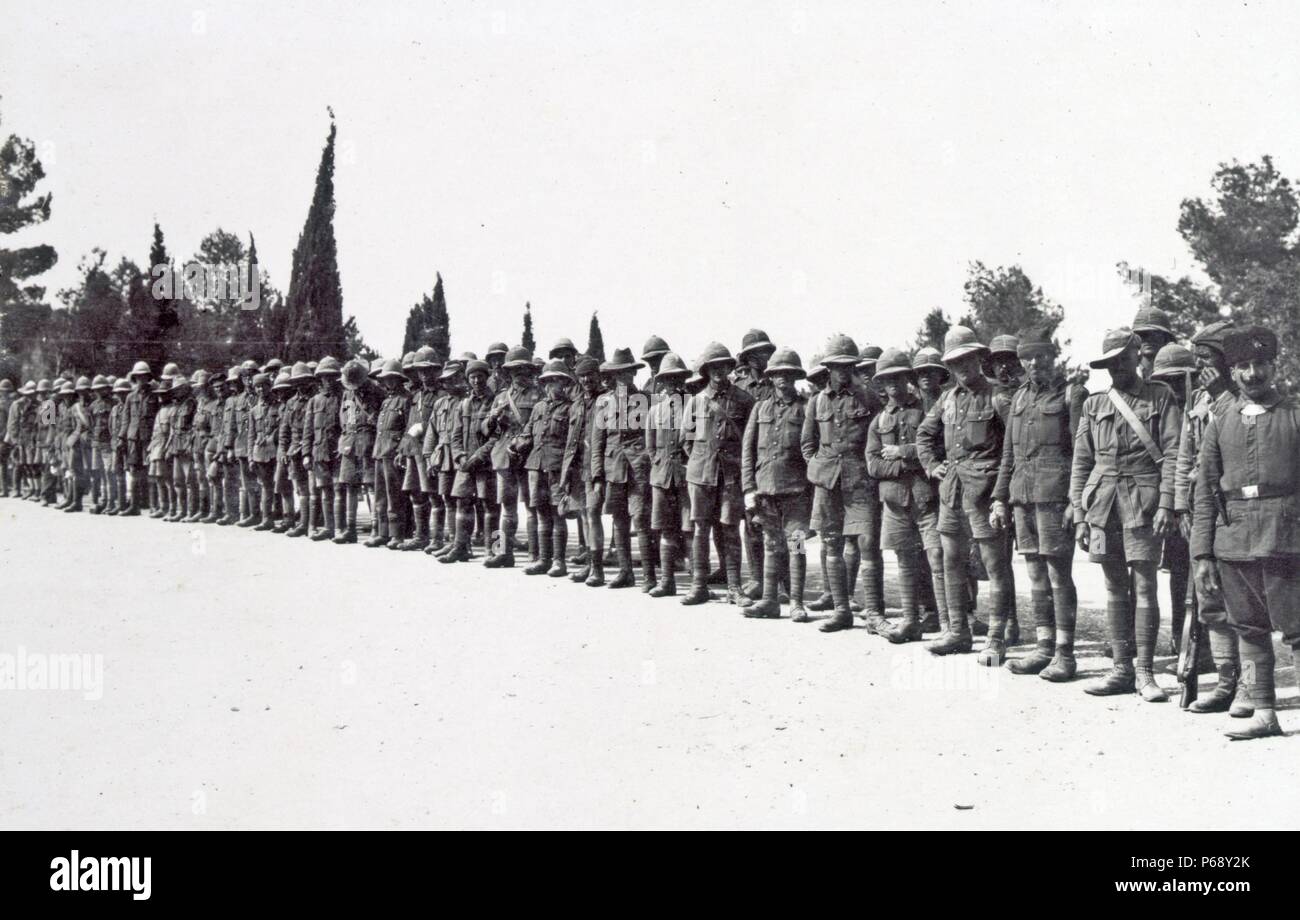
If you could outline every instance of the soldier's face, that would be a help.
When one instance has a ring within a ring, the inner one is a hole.
[[[1234,365],[1231,370],[1232,379],[1246,396],[1254,400],[1265,399],[1271,392],[1275,375],[1275,364],[1272,360],[1252,359]]]
[[[968,386],[976,382],[977,378],[981,376],[981,358],[979,353],[971,353],[962,356],[950,362],[945,362],[950,371],[960,384]]]
[[[486,363],[494,370],[499,369],[504,362],[504,355],[496,354],[486,356]]]
[[[771,380],[775,391],[784,399],[788,400],[793,398],[796,394],[796,375],[792,373],[782,372],[770,374],[769,379]]]
[[[1156,355],[1162,346],[1173,341],[1172,337],[1166,333],[1157,331],[1137,332],[1140,343],[1139,354],[1141,360],[1149,363],[1153,363]]]
[[[763,350],[747,354],[747,364],[756,374],[761,375],[765,370],[768,365],[770,356],[772,352]]]
[[[546,383],[546,389],[548,397],[552,400],[558,400],[562,399],[568,388],[568,382],[559,378],[551,378]]]
[[[1211,370],[1217,370],[1221,375],[1228,376],[1228,371],[1225,360],[1221,352],[1216,349],[1206,345],[1196,345],[1194,349],[1194,357],[1198,371]]]
[[[851,385],[854,378],[854,371],[849,366],[836,366],[829,368],[829,385],[837,389],[842,389]]]
[[[1004,385],[1009,385],[1013,383],[1018,375],[1021,366],[1018,358],[1012,355],[999,354],[991,362],[994,378]]]
[[[936,395],[941,391],[946,375],[936,368],[926,368],[917,373],[918,388],[927,395]]]
[[[469,385],[472,392],[476,395],[481,395],[486,388],[487,376],[480,371],[477,371],[469,375]]]
[[[1113,385],[1121,389],[1125,389],[1131,386],[1136,382],[1140,353],[1138,348],[1128,348],[1111,362],[1106,368],[1110,375]]]
[[[531,372],[529,368],[521,367],[511,368],[510,376],[512,383],[517,386],[523,387],[527,385],[531,377]]]
[[[714,384],[719,385],[729,380],[729,368],[724,364],[713,364],[708,367],[706,373],[709,381]]]
[[[1035,352],[1025,359],[1025,364],[1030,380],[1037,385],[1045,385],[1050,382],[1054,369],[1056,357],[1054,351],[1042,349]]]
[[[883,383],[884,390],[889,399],[896,404],[900,404],[906,399],[910,375],[904,374],[893,374],[887,376]]]
[[[589,395],[593,394],[598,390],[600,383],[599,373],[593,373],[582,374],[579,378],[579,382],[585,393]]]

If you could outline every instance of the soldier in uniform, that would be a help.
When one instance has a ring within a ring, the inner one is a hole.
[[[825,633],[853,628],[845,546],[869,529],[873,516],[878,516],[877,493],[866,469],[866,442],[869,423],[881,406],[874,393],[858,384],[854,375],[861,356],[854,341],[844,334],[831,337],[821,363],[830,371],[827,386],[808,404],[801,435],[801,447],[807,466],[807,479],[815,486],[811,525],[819,534],[827,549],[827,579],[834,605],[834,615],[818,627]],[[876,619],[868,624],[874,631],[884,631],[883,611],[875,611]]]
[[[884,635],[894,644],[920,640],[927,626],[918,612],[928,594],[923,590],[923,579],[933,578],[932,598],[937,598],[937,628],[948,629],[942,546],[938,529],[938,506],[932,481],[925,473],[917,453],[916,434],[926,414],[919,397],[913,391],[915,372],[906,354],[893,348],[884,351],[878,360],[873,380],[884,389],[887,403],[870,424],[867,441],[867,472],[877,481],[882,507],[882,546],[895,551],[903,616],[901,624],[892,625]],[[920,560],[929,556],[929,567],[923,567]]]
[[[239,365],[239,378],[243,388],[234,401],[234,435],[233,452],[239,467],[239,478],[240,496],[239,508],[241,516],[237,526],[246,527],[254,526],[260,518],[260,507],[259,482],[251,460],[251,409],[258,399],[252,383],[254,376],[259,372],[256,364],[251,360],[246,360]]]
[[[560,475],[570,503],[585,521],[589,549],[586,561],[570,578],[594,587],[603,585],[604,536],[601,505],[592,494],[590,454],[593,419],[596,403],[602,392],[600,365],[594,358],[584,355],[575,363],[575,374],[578,384],[572,398],[569,427]]]
[[[111,385],[104,375],[95,375],[90,386],[91,398],[86,407],[88,422],[87,438],[89,453],[87,468],[90,474],[91,498],[90,514],[103,514],[109,503],[109,492],[106,474],[106,463],[110,440],[109,421],[112,405],[110,397]]]
[[[491,410],[494,397],[488,386],[491,371],[487,363],[476,359],[465,364],[469,391],[456,407],[450,435],[451,454],[455,472],[452,493],[456,501],[456,528],[453,550],[436,558],[442,563],[462,562],[471,560],[470,542],[475,525],[475,506],[483,507],[486,528],[495,532],[499,518],[496,494],[496,478],[491,468],[491,446],[483,433],[483,426]]]
[[[652,538],[659,543],[661,564],[658,584],[649,587],[648,592],[652,597],[676,596],[675,565],[683,558],[684,536],[689,530],[689,493],[686,476],[686,451],[683,425],[688,397],[683,385],[691,372],[679,356],[670,351],[658,356],[659,368],[652,380],[656,395],[645,430],[646,451],[650,458],[651,510],[650,526]]]
[[[516,347],[509,351],[501,369],[503,385],[497,389],[489,411],[482,423],[482,434],[490,451],[491,465],[496,478],[496,489],[500,507],[500,546],[489,555],[483,564],[488,568],[513,568],[520,497],[528,504],[528,480],[524,465],[527,456],[519,453],[520,439],[527,429],[531,411],[541,395],[532,382],[532,357],[526,348]],[[530,555],[535,556],[537,544],[537,511],[529,506],[527,512]]]
[[[650,377],[646,387],[646,391],[654,393],[662,360],[670,351],[668,343],[661,337],[657,335],[651,335],[643,345],[641,360],[649,369]]]
[[[278,450],[280,411],[277,394],[273,389],[273,382],[268,372],[260,371],[253,376],[254,401],[250,404],[250,464],[258,485],[260,500],[257,522],[253,529],[259,531],[269,531],[274,529],[275,468]]]
[[[13,382],[7,378],[0,378],[0,497],[9,497],[12,489],[16,494],[13,459],[13,447],[6,439],[2,429],[7,425],[9,413],[16,396]]]
[[[273,530],[276,534],[285,534],[306,520],[306,504],[310,501],[306,493],[301,456],[301,440],[303,424],[305,420],[305,401],[301,382],[309,376],[306,362],[297,362],[294,366],[282,368],[271,387],[279,402],[278,422],[276,434],[276,457],[274,473],[274,489],[278,497],[282,513]],[[295,381],[294,370],[299,370],[300,376]],[[300,499],[295,508],[295,491]]]
[[[1178,527],[1171,527],[1163,542],[1160,569],[1168,572],[1171,619],[1171,644],[1176,655],[1184,629],[1189,594],[1191,563],[1188,542]],[[1170,342],[1162,347],[1157,354],[1148,379],[1166,385],[1170,390],[1186,424],[1186,412],[1192,399],[1192,379],[1198,370],[1192,352],[1176,342]],[[1175,513],[1177,509],[1178,472],[1175,464]],[[1180,447],[1184,435],[1180,430]]]
[[[113,405],[109,415],[110,444],[109,459],[107,464],[109,471],[111,506],[107,513],[114,515],[125,514],[130,504],[126,475],[126,449],[127,409],[126,402],[132,390],[131,383],[124,377],[116,380],[113,385]]]
[[[26,484],[29,476],[28,463],[21,434],[24,418],[29,412],[31,393],[34,393],[34,382],[30,387],[26,384],[17,389],[15,398],[8,406],[3,417],[4,427],[3,441],[9,452],[9,456],[14,475],[15,497],[26,498]]]
[[[848,592],[851,610],[867,621],[868,632],[876,632],[877,625],[883,629],[889,625],[884,621],[883,558],[881,547],[883,517],[877,481],[872,477],[868,482],[870,497],[866,523],[854,539],[845,539],[845,557]],[[875,395],[878,407],[884,404],[883,382],[874,380],[877,364],[884,349],[874,345],[864,345],[859,352],[859,358],[854,367],[854,384]],[[864,603],[859,603],[856,598],[858,576],[860,569],[863,577]]]
[[[734,384],[749,395],[755,404],[772,396],[774,391],[772,381],[765,376],[765,370],[776,348],[765,331],[758,329],[750,329],[743,335],[741,349],[736,353],[737,367],[733,377]],[[750,517],[747,513],[743,526],[743,541],[748,569],[748,577],[742,585],[742,591],[754,601],[762,596],[764,536],[761,526],[756,521],[751,524]]]
[[[945,588],[948,596],[949,630],[928,647],[934,655],[969,652],[973,644],[969,621],[974,612],[968,593],[967,569],[971,539],[976,542],[990,581],[992,607],[985,646],[977,658],[978,665],[999,666],[1004,660],[1007,622],[1016,600],[1011,586],[1009,545],[1003,534],[992,526],[990,505],[1004,445],[1004,421],[995,409],[993,388],[982,372],[982,360],[988,350],[968,327],[956,325],[947,332],[942,360],[958,383],[933,408],[918,429],[917,454],[930,477],[940,480],[938,528],[943,549]]]
[[[159,520],[170,512],[171,469],[166,451],[171,433],[174,410],[172,403],[171,374],[160,377],[156,393],[158,404],[147,452],[149,479],[158,496],[148,517]]]
[[[548,353],[548,360],[561,360],[567,372],[572,376],[579,353],[573,341],[566,337],[560,337],[550,349]]]
[[[796,382],[806,376],[799,355],[791,348],[777,348],[765,363],[764,373],[771,385],[771,394],[757,400],[748,417],[742,441],[741,482],[746,507],[758,522],[764,543],[761,600],[741,612],[747,617],[780,617],[780,584],[784,578],[790,586],[791,618],[798,623],[809,620],[803,604],[806,575],[805,541],[809,530],[811,499],[806,463],[802,451],[802,434],[808,400],[797,391]]]
[[[819,554],[820,570],[823,589],[818,597],[807,603],[806,609],[810,611],[822,612],[834,609],[834,601],[830,592],[827,570],[827,548],[824,540],[819,540]],[[829,372],[822,362],[823,354],[813,354],[807,374],[808,396],[810,401],[823,391],[829,378]],[[810,529],[809,536],[815,535],[816,531]]]
[[[651,406],[648,395],[638,390],[634,382],[635,372],[645,365],[634,359],[629,348],[618,348],[600,370],[610,380],[610,390],[596,400],[591,435],[591,494],[603,500],[604,510],[612,516],[613,542],[619,556],[619,571],[608,587],[614,589],[635,586],[632,562],[631,535],[637,533],[644,583],[653,584],[656,580],[658,548],[652,541],[650,523],[650,461],[645,449],[645,423]]]
[[[1238,394],[1223,351],[1226,336],[1232,329],[1231,321],[1220,321],[1207,326],[1190,339],[1197,370],[1197,385],[1184,416],[1175,475],[1174,507],[1179,517],[1179,528],[1185,540],[1191,541],[1201,447],[1210,417],[1229,410]],[[1193,578],[1197,617],[1202,624],[1218,676],[1217,686],[1212,692],[1191,702],[1187,711],[1198,713],[1228,712],[1232,717],[1247,718],[1253,711],[1245,690],[1239,688],[1240,656],[1237,635],[1229,622],[1222,593],[1204,593]]]
[[[510,376],[503,368],[509,349],[505,343],[497,342],[491,344],[486,351],[484,359],[489,368],[488,388],[493,395],[508,386],[510,382]]]
[[[91,395],[91,378],[80,376],[68,395],[65,413],[65,434],[63,443],[66,458],[65,465],[68,475],[68,498],[64,510],[68,512],[82,512],[88,470],[89,432],[90,422],[88,408]]]
[[[408,373],[417,385],[411,394],[398,453],[403,460],[402,488],[412,509],[413,533],[406,541],[390,542],[389,548],[405,551],[423,550],[429,545],[431,517],[436,517],[438,530],[445,527],[445,509],[427,470],[421,448],[434,405],[440,395],[438,389],[442,363],[436,361],[432,347],[422,346],[413,354]]]
[[[1148,702],[1166,702],[1167,696],[1154,680],[1153,665],[1159,622],[1156,572],[1163,540],[1173,525],[1173,484],[1182,414],[1167,387],[1143,380],[1139,375],[1139,340],[1129,329],[1107,331],[1101,356],[1089,366],[1109,370],[1112,385],[1108,391],[1090,396],[1084,402],[1074,446],[1070,491],[1078,546],[1088,552],[1090,560],[1102,565],[1107,591],[1107,628],[1113,656],[1113,669],[1103,681],[1085,689],[1091,695],[1113,695],[1137,692]]]
[[[731,382],[730,374],[737,362],[724,345],[714,342],[707,346],[697,364],[697,370],[707,381],[705,388],[691,397],[683,424],[688,454],[687,478],[692,520],[695,527],[692,556],[692,590],[680,602],[685,605],[697,605],[709,601],[709,538],[711,529],[721,533],[721,561],[726,577],[729,602],[745,609],[754,603],[742,590],[740,523],[745,514],[743,490],[741,484],[741,457],[744,431],[753,407],[753,397]]]
[[[125,516],[139,516],[142,505],[147,504],[148,449],[158,402],[151,388],[152,373],[145,361],[136,362],[128,376],[133,388],[125,401],[125,458],[128,477],[129,501]]]
[[[214,376],[204,369],[198,369],[191,377],[191,387],[194,397],[194,411],[192,420],[190,454],[196,499],[186,523],[214,523],[217,518],[219,486],[213,482],[213,460],[215,456],[214,439],[218,430],[221,407],[219,385],[214,386]]]
[[[311,464],[311,473],[320,499],[321,529],[308,535],[312,541],[321,542],[335,538],[335,483],[339,470],[339,457],[341,414],[341,370],[337,360],[331,356],[321,358],[313,374],[318,383],[318,390],[311,398],[307,407],[303,430],[303,459]]]
[[[1155,357],[1164,346],[1175,341],[1168,314],[1157,308],[1145,306],[1138,309],[1133,325],[1132,330],[1139,340],[1139,374],[1145,379],[1150,379],[1154,367]]]
[[[1072,575],[1074,522],[1069,490],[1072,449],[1079,418],[1072,412],[1065,379],[1056,370],[1058,349],[1045,328],[1025,331],[1018,341],[1017,357],[1027,365],[1028,381],[1011,396],[997,481],[993,493],[992,522],[998,529],[1009,530],[1014,522],[1017,549],[1023,554],[1030,580],[1030,594],[1036,640],[1035,652],[1006,664],[1016,674],[1037,674],[1047,681],[1062,682],[1074,678],[1077,668],[1073,653],[1077,595]]]
[[[1222,595],[1230,622],[1238,638],[1242,663],[1241,687],[1254,707],[1254,715],[1244,727],[1226,734],[1235,741],[1283,735],[1276,714],[1273,631],[1280,631],[1300,672],[1300,543],[1300,529],[1296,525],[1300,503],[1300,400],[1279,393],[1275,381],[1278,341],[1274,332],[1262,326],[1229,331],[1223,338],[1223,355],[1239,394],[1210,413],[1204,427],[1195,500],[1192,552],[1196,559],[1196,580],[1202,595]]]
[[[385,362],[378,379],[386,394],[377,417],[375,441],[372,453],[375,470],[375,491],[384,494],[387,505],[387,525],[378,536],[366,541],[365,545],[372,548],[399,543],[403,539],[402,500],[401,487],[405,464],[404,459],[398,452],[405,431],[405,421],[408,413],[410,397],[405,388],[407,378],[398,360],[390,359]]]
[[[240,501],[239,466],[234,454],[234,444],[236,429],[236,405],[241,397],[243,387],[239,366],[233,366],[226,371],[223,391],[218,462],[221,468],[221,477],[224,493],[224,514],[217,522],[219,526],[229,526],[238,522]]]
[[[171,495],[171,513],[164,519],[172,523],[184,521],[197,510],[198,503],[197,486],[192,482],[193,466],[193,428],[196,403],[191,392],[191,385],[188,376],[177,373],[171,380],[172,401],[172,415],[171,428],[165,451],[165,465],[170,465]]]
[[[452,493],[455,479],[455,466],[452,453],[451,432],[459,404],[466,392],[463,361],[448,361],[440,373],[440,393],[433,406],[423,439],[422,450],[430,482],[444,511],[436,520],[437,524],[426,553],[439,556],[453,549],[456,541],[447,539],[448,532],[454,535],[457,502]]]
[[[340,545],[357,543],[357,515],[361,496],[364,490],[373,490],[375,482],[374,444],[378,417],[385,395],[381,387],[370,377],[364,359],[351,359],[342,370],[343,393],[339,408],[340,424],[338,440],[339,463],[336,494],[334,502],[337,534],[332,541]],[[381,529],[387,529],[387,503],[375,493],[370,539],[380,539]]]
[[[518,439],[517,453],[526,454],[525,467],[528,479],[527,501],[538,518],[538,559],[524,570],[527,575],[546,575],[557,578],[567,575],[566,555],[567,551],[566,491],[560,476],[569,427],[571,403],[569,391],[573,381],[563,360],[553,357],[539,377],[546,394],[533,405],[526,430]]]

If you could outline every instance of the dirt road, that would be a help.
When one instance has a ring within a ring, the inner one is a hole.
[[[1195,716],[1133,698],[1093,699],[1080,689],[975,666],[973,656],[937,660],[918,645],[894,647],[862,630],[823,636],[811,625],[745,620],[723,603],[691,609],[629,591],[594,589],[472,565],[439,566],[423,555],[320,544],[235,529],[63,514],[14,500],[0,500],[0,657],[31,678],[57,655],[88,654],[76,689],[9,689],[0,693],[0,825],[7,828],[524,827],[723,827],[1024,828],[1293,827],[1300,823],[1293,737],[1235,744],[1221,737],[1227,716]],[[1300,730],[1289,666],[1283,682],[1283,728]],[[1103,669],[1091,620],[1080,661],[1085,675]],[[1081,597],[1097,596],[1095,575],[1082,563]]]

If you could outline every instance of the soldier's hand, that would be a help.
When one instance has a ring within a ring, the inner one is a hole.
[[[1179,531],[1184,539],[1190,541],[1191,537],[1193,524],[1192,513],[1185,511],[1178,513],[1178,525]]]
[[[1212,559],[1206,558],[1196,560],[1194,580],[1197,588],[1204,596],[1218,596],[1221,592],[1221,585],[1216,561]]]
[[[1075,541],[1079,548],[1086,552],[1089,550],[1090,536],[1090,529],[1087,522],[1079,522],[1075,527]]]
[[[605,484],[603,479],[592,479],[591,484],[592,494],[598,508],[604,503],[605,491]]]
[[[1073,509],[1068,503],[1063,512],[1061,522],[1061,526],[1063,530],[1069,530],[1074,526],[1073,513]]]
[[[1159,537],[1163,537],[1167,535],[1171,532],[1172,527],[1170,519],[1170,512],[1163,508],[1156,510],[1152,525],[1154,534]]]
[[[1008,510],[1004,501],[994,499],[989,516],[989,525],[996,530],[1000,530],[1007,526],[1008,520]]]
[[[744,507],[746,511],[751,511],[757,508],[757,499],[756,492],[752,491],[744,492]]]
[[[949,461],[944,460],[934,467],[932,474],[932,477],[936,479],[945,479],[950,469]]]
[[[889,461],[902,459],[902,448],[898,445],[891,444],[883,446],[881,453],[882,458]]]
[[[1199,384],[1208,391],[1212,391],[1222,384],[1222,376],[1217,368],[1210,366],[1206,366],[1199,371],[1197,376]]]

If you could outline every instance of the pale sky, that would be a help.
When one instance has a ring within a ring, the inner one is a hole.
[[[524,300],[532,300],[539,346],[566,334],[584,348],[590,312],[599,309],[607,350],[660,333],[689,361],[713,338],[737,348],[743,329],[756,324],[807,358],[836,330],[882,346],[906,344],[931,306],[959,314],[966,263],[1020,264],[1065,310],[1076,357],[1094,353],[1104,328],[1130,321],[1135,304],[1113,268],[1121,260],[1173,275],[1193,269],[1176,227],[1180,200],[1207,193],[1216,163],[1271,153],[1284,174],[1299,177],[1300,3],[957,3],[293,2],[97,3],[0,1],[0,129],[37,142],[54,199],[52,220],[16,239],[54,244],[61,263],[43,279],[52,294],[74,282],[78,260],[95,245],[144,265],[155,218],[173,255],[187,258],[212,228],[253,234],[275,285],[287,291],[291,256],[309,204],[330,105],[339,119],[336,232],[345,305],[372,344],[387,355],[399,349],[407,310],[443,273],[456,351],[519,338]]]

